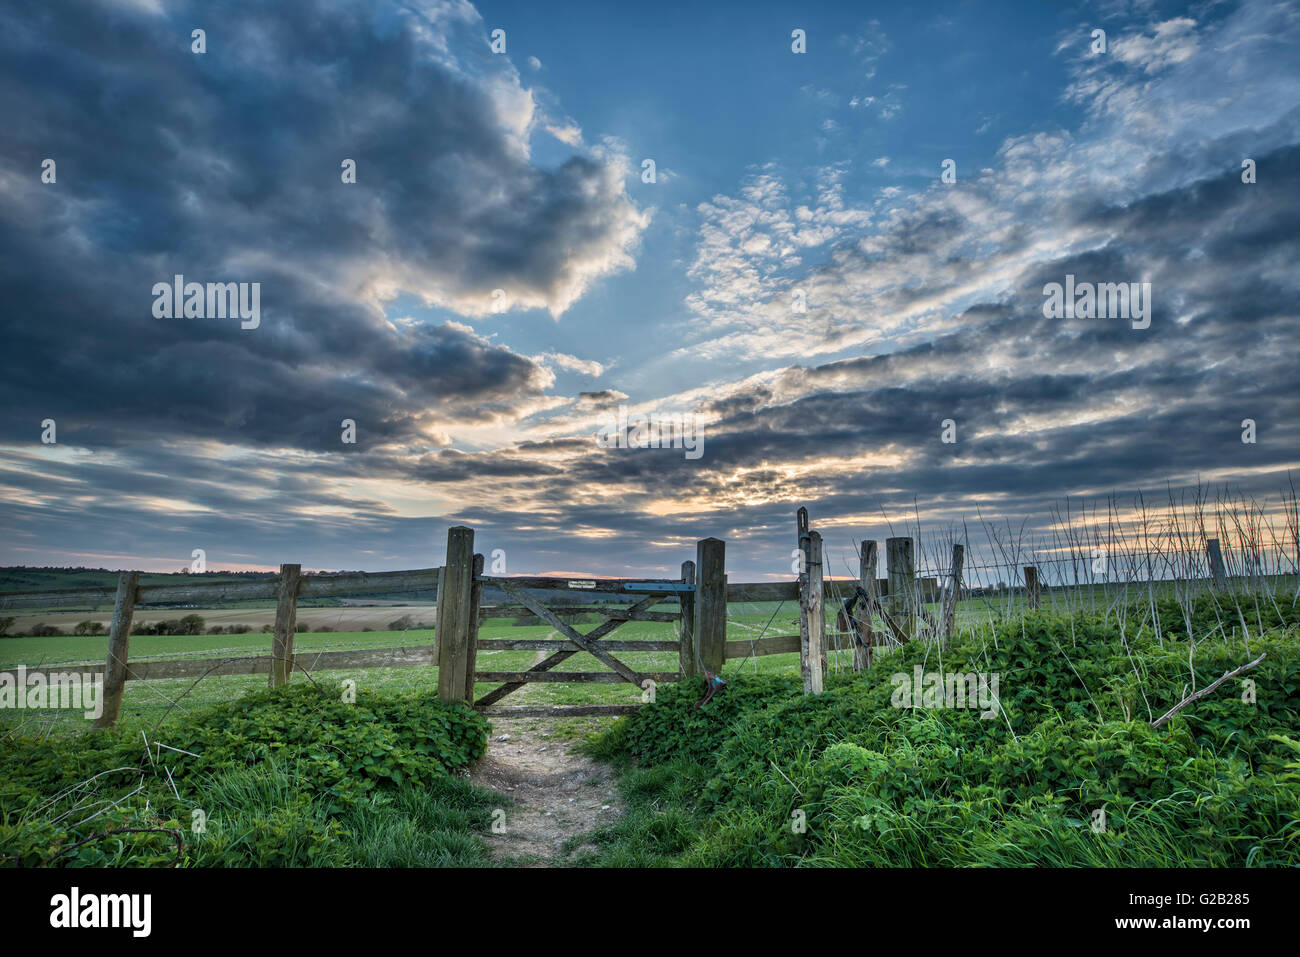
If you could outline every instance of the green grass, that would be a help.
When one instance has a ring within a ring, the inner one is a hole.
[[[627,816],[588,839],[599,851],[574,857],[575,863],[602,866],[1039,866],[1217,867],[1300,866],[1300,611],[1287,609],[1287,619],[1254,636],[1248,652],[1241,640],[1201,639],[1194,652],[1175,630],[1122,633],[1101,621],[1035,615],[949,647],[938,662],[934,650],[912,645],[865,674],[831,676],[824,695],[806,698],[792,676],[747,676],[734,681],[704,712],[692,707],[703,686],[699,678],[662,692],[657,706],[620,721],[588,745],[596,756],[619,762]],[[999,673],[1003,708],[998,720],[986,721],[967,710],[893,708],[893,672],[907,673],[918,663],[929,669]],[[1192,660],[1198,689],[1260,651],[1268,656],[1251,674],[1258,700],[1248,703],[1238,682],[1191,706],[1158,730],[1149,724],[1186,694]],[[1213,613],[1202,607],[1196,620],[1209,621]]]
[[[430,696],[358,693],[352,701],[337,684],[263,690],[166,721],[149,740],[168,745],[146,750],[144,738],[128,729],[72,736],[8,736],[0,739],[0,865],[51,866],[478,866],[491,862],[481,837],[504,798],[470,785],[463,773],[486,750],[487,722],[462,705],[445,705]]]

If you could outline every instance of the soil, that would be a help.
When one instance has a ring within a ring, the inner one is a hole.
[[[504,822],[483,835],[495,859],[503,863],[535,867],[566,866],[577,856],[596,849],[580,839],[592,829],[612,823],[622,812],[612,769],[575,751],[578,738],[559,734],[561,723],[573,724],[576,719],[493,719],[487,755],[472,768],[470,778],[477,785],[500,793],[510,800],[503,802]],[[572,841],[569,854],[563,849]]]

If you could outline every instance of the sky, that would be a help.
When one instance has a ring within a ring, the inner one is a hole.
[[[1300,458],[1296,364],[1300,246],[1300,3],[908,3],[546,3],[103,0],[0,8],[0,279],[4,374],[0,378],[0,564],[179,570],[202,548],[209,568],[403,569],[440,565],[448,526],[465,523],[506,574],[675,575],[704,536],[726,539],[731,581],[789,578],[797,507],[807,506],[842,575],[857,540],[883,539],[909,520],[939,530],[985,519],[1048,537],[1055,504],[1210,484],[1275,502]],[[258,283],[258,320],[159,315],[157,283]],[[1070,283],[1133,283],[1146,292],[1150,321],[1047,315],[1045,288]],[[608,447],[601,430],[621,406],[630,415],[677,416],[703,438],[698,457],[680,448]]]

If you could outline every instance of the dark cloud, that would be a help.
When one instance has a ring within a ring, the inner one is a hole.
[[[537,169],[527,157],[527,131],[535,105],[508,63],[488,52],[482,24],[468,5],[298,2],[163,5],[161,14],[123,4],[17,5],[0,14],[0,94],[8,127],[0,221],[0,276],[11,321],[5,337],[14,366],[2,383],[9,439],[29,440],[33,423],[54,416],[68,439],[98,446],[156,434],[316,450],[338,443],[338,421],[356,418],[364,443],[428,438],[427,419],[480,421],[513,414],[552,380],[538,364],[461,326],[393,326],[377,298],[404,290],[470,315],[490,312],[493,290],[503,289],[511,302],[563,309],[592,279],[620,266],[643,221],[624,195],[616,167],[578,156],[554,170]],[[227,319],[154,319],[152,286],[179,273],[191,281],[261,283],[261,326],[248,330]],[[191,53],[190,31],[207,29],[207,54]],[[38,181],[46,156],[58,162],[55,185]],[[340,182],[342,159],[358,163],[357,184]]]

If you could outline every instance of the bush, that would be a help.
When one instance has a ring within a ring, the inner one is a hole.
[[[32,626],[29,633],[30,637],[49,637],[61,634],[60,628],[43,623],[39,623]]]
[[[482,847],[468,829],[485,829],[499,799],[450,776],[484,755],[488,721],[464,705],[446,705],[423,694],[388,696],[360,689],[353,704],[345,703],[340,686],[322,682],[264,690],[169,721],[149,737],[181,750],[163,752],[156,763],[144,758],[139,734],[125,730],[51,738],[14,737],[0,755],[0,863],[97,866],[170,865],[176,862],[176,833],[183,842],[182,863],[209,866],[375,866],[392,863],[483,863]],[[112,813],[84,826],[73,826],[82,815],[67,816],[68,801],[83,798],[119,803]],[[123,826],[152,827],[159,831],[133,835],[108,835],[103,832]],[[196,835],[190,827],[196,807],[206,814],[206,832]],[[74,852],[61,853],[76,842],[98,836]],[[130,795],[144,781],[144,791]]]

